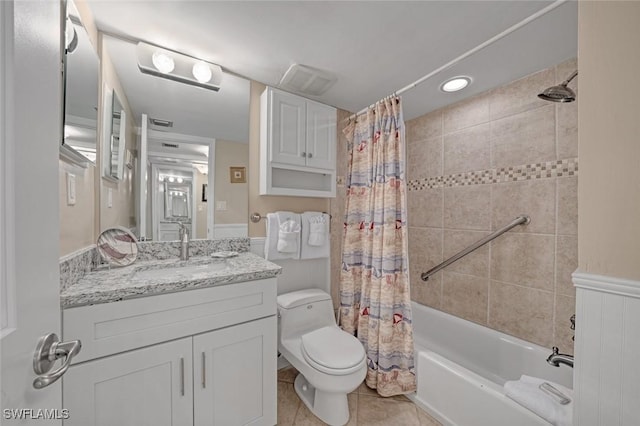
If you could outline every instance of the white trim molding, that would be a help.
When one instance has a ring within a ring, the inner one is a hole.
[[[640,322],[640,281],[597,275],[577,271],[572,275],[576,291],[576,321],[574,386],[575,404],[573,425],[578,426],[597,426],[601,425],[614,426],[640,425],[640,369],[637,364],[640,354],[640,334],[637,329]]]
[[[580,288],[618,295],[636,298],[640,298],[640,281],[605,276],[586,273],[577,270],[572,275],[575,288]]]

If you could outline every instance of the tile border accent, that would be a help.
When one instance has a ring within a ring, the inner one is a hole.
[[[558,177],[577,176],[578,172],[578,157],[566,159],[522,165],[467,172],[461,173],[410,180],[406,183],[408,191],[413,191],[436,188],[464,186],[505,182],[529,180]]]

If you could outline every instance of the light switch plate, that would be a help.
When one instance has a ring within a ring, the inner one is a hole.
[[[107,206],[108,208],[112,208],[113,204],[113,190],[112,188],[108,188],[107,191]]]
[[[225,201],[217,201],[216,204],[216,210],[220,211],[224,211],[227,210],[227,202]]]
[[[71,206],[76,204],[76,177],[73,173],[66,172],[67,192],[67,205]]]

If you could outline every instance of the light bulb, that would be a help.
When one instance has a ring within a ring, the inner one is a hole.
[[[175,179],[174,177],[169,177],[168,181],[172,183],[176,180]]]
[[[160,72],[165,73],[169,73],[174,70],[175,65],[174,61],[171,57],[166,54],[162,52],[156,51],[152,56],[152,61],[154,65]]]
[[[179,177],[177,179],[178,184],[179,183],[183,183],[183,178]]]
[[[206,83],[210,81],[212,77],[212,72],[210,67],[205,61],[200,61],[193,65],[192,72],[193,76],[201,83]]]

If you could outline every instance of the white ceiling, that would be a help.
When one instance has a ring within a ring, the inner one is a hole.
[[[275,87],[291,64],[298,63],[330,72],[337,77],[337,82],[317,100],[346,110],[357,111],[413,82],[552,3],[548,1],[439,1],[405,2],[401,1],[349,2],[302,1],[298,2],[248,1],[215,2],[207,1],[89,1],[99,29],[145,41],[219,64],[223,69]],[[569,1],[404,94],[404,116],[409,119],[555,64],[577,55],[577,2]],[[225,75],[220,92],[216,93],[182,85],[174,91],[161,84],[163,80],[139,74],[135,68],[135,60],[125,42],[109,39],[108,48],[135,112],[151,112],[153,107],[172,107],[163,118],[178,122],[184,120],[189,128],[196,128],[222,111],[212,115],[203,94],[220,99],[234,89],[230,75]],[[461,74],[471,76],[473,84],[458,94],[445,94],[437,88],[448,77]],[[236,140],[230,136],[196,133],[205,136]],[[234,120],[225,117],[225,124]],[[230,115],[243,114],[234,110]]]

